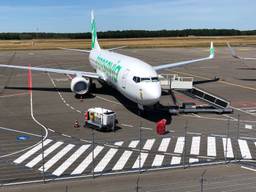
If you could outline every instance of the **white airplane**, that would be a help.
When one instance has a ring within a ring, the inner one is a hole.
[[[240,56],[236,54],[235,50],[231,47],[229,43],[227,42],[228,47],[232,56],[237,59],[244,60],[256,60],[255,56],[254,58],[250,57],[240,57]]]
[[[159,102],[161,94],[161,88],[158,76],[157,71],[164,69],[177,67],[201,61],[209,60],[214,58],[214,49],[213,44],[211,41],[210,54],[208,57],[174,63],[164,64],[157,66],[152,66],[136,58],[135,58],[112,52],[115,49],[121,48],[119,47],[106,50],[100,48],[97,38],[96,27],[93,11],[91,13],[91,31],[92,35],[91,50],[69,49],[64,50],[69,50],[89,53],[89,59],[91,66],[95,69],[95,73],[75,70],[70,70],[47,68],[23,66],[19,66],[0,64],[0,67],[3,67],[19,69],[30,69],[36,71],[57,73],[73,75],[74,77],[71,82],[71,90],[77,94],[86,94],[89,90],[90,85],[93,79],[96,79],[104,82],[116,89],[127,98],[138,104],[139,108],[143,109],[143,106],[148,106],[153,105]]]

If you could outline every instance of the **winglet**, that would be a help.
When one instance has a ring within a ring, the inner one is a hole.
[[[243,59],[237,55],[235,51],[230,45],[228,42],[226,42],[231,54],[234,58],[241,59]]]
[[[211,42],[210,49],[210,54],[209,58],[212,59],[214,58],[215,54],[215,49],[213,43],[214,42]]]

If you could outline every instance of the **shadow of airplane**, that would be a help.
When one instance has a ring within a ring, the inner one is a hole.
[[[115,89],[110,86],[101,83],[101,87],[96,87],[92,86],[90,93],[80,96],[75,95],[76,100],[77,99],[88,99],[93,98],[96,96],[92,94],[107,95],[109,95],[114,97],[128,110],[136,115],[148,120],[152,122],[157,122],[161,120],[161,119],[165,119],[167,120],[167,124],[170,124],[172,120],[172,116],[169,112],[170,106],[164,106],[160,104],[157,105],[157,108],[151,107],[144,107],[144,111],[142,112],[139,110],[137,104],[123,96],[122,94]],[[72,93],[71,89],[69,88],[54,88],[38,87],[34,87],[30,90],[36,91],[56,92],[67,93]],[[29,90],[31,89],[27,87],[22,87],[6,86],[5,89],[20,90]]]

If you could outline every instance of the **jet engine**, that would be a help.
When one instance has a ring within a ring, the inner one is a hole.
[[[72,79],[71,84],[71,88],[72,92],[77,93],[75,94],[81,95],[86,94],[89,90],[90,84],[90,80],[88,79],[86,79],[82,77],[76,77]]]

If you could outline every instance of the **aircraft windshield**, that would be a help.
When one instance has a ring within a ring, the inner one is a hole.
[[[138,77],[134,76],[133,79],[133,81],[137,83],[144,82],[158,82],[159,81],[158,77],[150,77],[152,78],[148,77]]]

